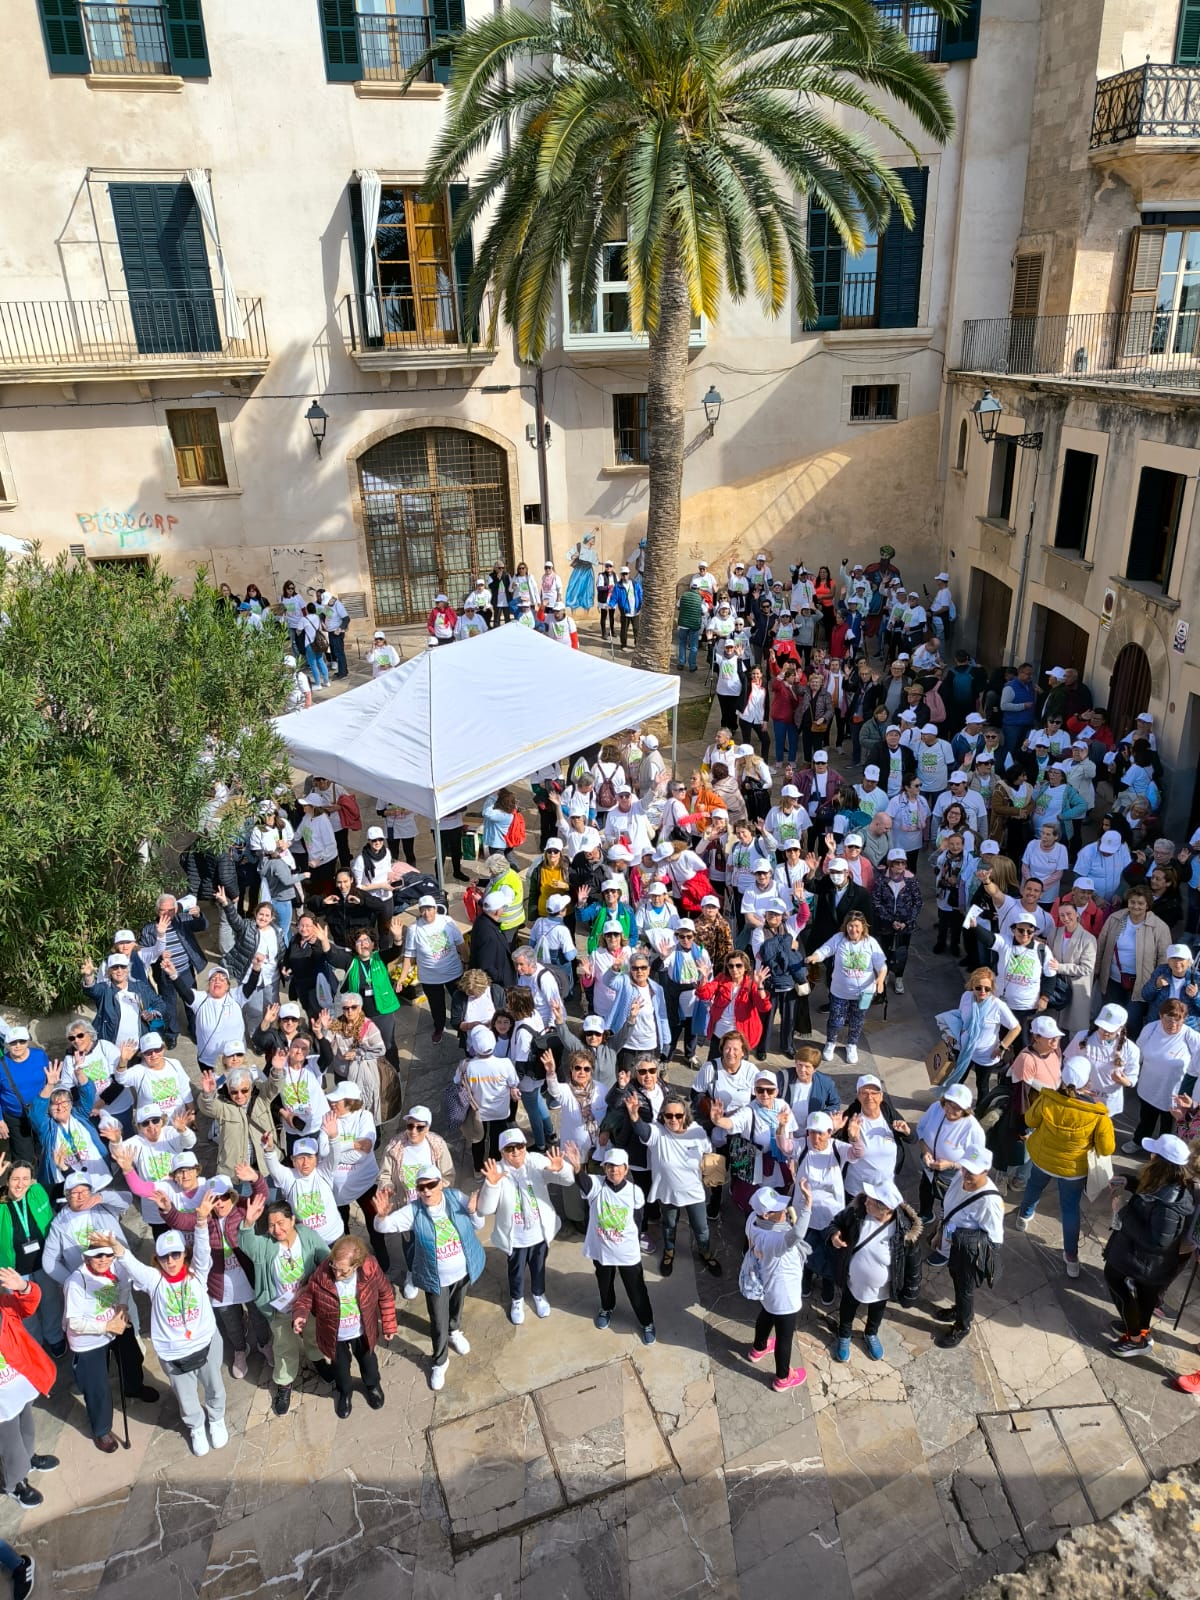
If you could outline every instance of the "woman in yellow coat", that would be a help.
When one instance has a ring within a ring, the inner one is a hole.
[[[1088,1173],[1089,1155],[1110,1156],[1115,1152],[1115,1132],[1105,1104],[1087,1091],[1089,1063],[1077,1056],[1064,1061],[1059,1089],[1042,1089],[1024,1116],[1031,1131],[1025,1144],[1032,1166],[1016,1222],[1017,1230],[1026,1232],[1041,1195],[1052,1179],[1057,1179],[1063,1232],[1063,1253],[1068,1277],[1079,1277],[1078,1251],[1081,1203]]]

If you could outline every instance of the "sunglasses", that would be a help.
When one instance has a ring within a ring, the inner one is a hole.
[[[653,1067],[638,1067],[637,1074],[641,1076],[654,1076],[657,1072],[657,1068]]]
[[[155,1116],[142,1119],[140,1124],[141,1126],[162,1124],[165,1119],[161,1116]]]
[[[418,1193],[432,1192],[440,1187],[440,1183],[419,1183],[416,1187]]]
[[[630,970],[633,972],[647,972],[650,970],[648,964],[637,964],[631,966]]]
[[[411,1131],[422,1131],[427,1128],[428,1124],[420,1122],[408,1121],[406,1124],[406,1128]]]
[[[148,1047],[141,1052],[144,1058],[153,1055],[160,1055],[164,1053],[164,1047]]]
[[[663,1113],[663,1121],[685,1121],[685,1113]]]
[[[754,1091],[755,1095],[775,1096],[778,1092],[776,1088],[769,1087],[765,1086],[756,1087]]]
[[[979,993],[992,993],[992,986],[988,985],[974,985],[973,988],[974,992]]]
[[[85,1040],[90,1037],[88,1034],[80,1032],[81,1033],[72,1033],[68,1035],[68,1038],[72,1040]]]

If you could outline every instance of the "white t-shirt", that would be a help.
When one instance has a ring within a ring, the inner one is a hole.
[[[272,1266],[273,1285],[275,1292],[270,1302],[272,1307],[280,1312],[289,1310],[295,1301],[303,1280],[304,1273],[302,1243],[298,1235],[291,1247],[278,1245],[275,1261]]]
[[[352,1340],[360,1337],[362,1332],[361,1314],[357,1299],[357,1285],[358,1273],[355,1271],[347,1277],[336,1281],[339,1305],[339,1319],[337,1337],[339,1342]]]
[[[1055,874],[1061,875],[1068,868],[1068,853],[1065,844],[1056,843],[1047,852],[1036,840],[1026,847],[1021,860],[1032,875],[1044,883]],[[1044,889],[1038,903],[1050,906],[1059,895],[1058,881],[1052,881]]]
[[[864,1156],[849,1163],[845,1169],[844,1178],[845,1192],[850,1195],[859,1194],[865,1183],[882,1184],[893,1180],[899,1156],[899,1146],[894,1132],[884,1117],[872,1118],[860,1115],[860,1138],[865,1147]]]
[[[0,1354],[0,1421],[7,1421],[19,1416],[27,1405],[38,1398],[38,1392],[26,1377]]]
[[[849,1261],[847,1282],[850,1292],[860,1304],[872,1304],[889,1297],[891,1282],[891,1242],[896,1226],[895,1219],[883,1225],[865,1216],[859,1238],[869,1241],[852,1254]]]
[[[763,1285],[762,1309],[771,1314],[797,1313],[802,1307],[803,1268],[811,1250],[803,1242],[809,1221],[808,1210],[802,1210],[793,1226],[785,1222],[767,1223],[754,1214],[748,1219],[745,1232],[749,1248],[757,1258]]]
[[[161,1067],[153,1071],[146,1065],[133,1066],[122,1074],[123,1081],[132,1091],[136,1107],[148,1103],[154,1104],[163,1114],[167,1122],[184,1105],[191,1102],[193,1097],[190,1082],[184,1069],[177,1060],[166,1058]]]
[[[407,931],[404,950],[405,957],[415,959],[419,979],[423,982],[450,983],[462,975],[463,967],[457,948],[460,938],[457,929],[447,916],[437,915],[431,922],[417,921]]]
[[[470,1088],[481,1118],[486,1121],[502,1120],[510,1115],[512,1104],[511,1089],[519,1086],[518,1074],[507,1060],[494,1056],[478,1058],[469,1057],[463,1065],[464,1080]]]
[[[467,1276],[466,1258],[458,1232],[443,1201],[437,1206],[428,1208],[430,1218],[433,1224],[435,1249],[440,1285],[446,1287],[457,1283]]]
[[[117,1031],[115,1042],[118,1047],[126,1043],[136,1043],[142,1034],[141,1003],[137,995],[127,989],[118,992],[119,1013]]]
[[[1157,1022],[1146,1027],[1139,1037],[1138,1045],[1142,1058],[1137,1094],[1144,1101],[1162,1111],[1171,1110],[1171,1097],[1179,1092],[1182,1077],[1200,1072],[1200,1034],[1186,1026],[1169,1036]]]
[[[595,1176],[580,1178],[578,1186],[588,1208],[588,1221],[583,1253],[586,1258],[603,1265],[631,1265],[640,1262],[641,1256],[637,1211],[641,1205],[641,1191],[627,1177],[619,1189],[615,1189],[605,1180]]]

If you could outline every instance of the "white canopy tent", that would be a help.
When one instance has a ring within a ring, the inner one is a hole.
[[[314,707],[277,718],[275,724],[296,767],[334,779],[344,787],[400,804],[433,820],[438,847],[438,877],[442,877],[440,819],[614,733],[671,709],[673,747],[680,687],[677,677],[640,671],[572,650],[521,625],[510,624],[469,640],[429,649],[363,686]]]

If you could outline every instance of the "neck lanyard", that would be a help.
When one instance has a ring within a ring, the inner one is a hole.
[[[11,1203],[19,1219],[26,1238],[32,1237],[28,1211],[28,1198],[20,1200],[12,1199]]]

